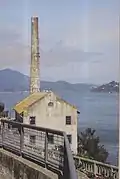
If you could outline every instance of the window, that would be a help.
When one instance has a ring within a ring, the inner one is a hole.
[[[53,105],[53,102],[49,102],[48,105],[50,107],[54,106]]]
[[[30,119],[30,125],[34,125],[35,123],[35,116],[31,116]]]
[[[48,137],[48,143],[53,144],[54,144],[54,136],[51,134],[49,134]]]
[[[34,135],[30,135],[30,142],[32,145],[36,143],[36,136]]]
[[[71,144],[72,142],[72,135],[67,135],[69,143]]]
[[[71,116],[66,116],[66,125],[71,125]]]

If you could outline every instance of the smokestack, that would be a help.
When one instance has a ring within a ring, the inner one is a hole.
[[[38,17],[32,17],[31,20],[31,58],[30,73],[30,93],[32,93],[39,92],[40,90],[40,76],[39,61],[40,56],[39,55],[39,39],[38,24]]]

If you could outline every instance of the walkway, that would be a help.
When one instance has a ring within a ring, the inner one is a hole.
[[[8,120],[2,119],[1,122],[1,128],[0,133],[1,131],[0,140],[0,146],[9,151],[29,160],[42,166],[52,171],[54,170],[54,173],[59,174],[57,173],[61,174],[62,179],[77,179],[77,174],[75,166],[73,157],[67,136],[65,132],[44,128],[39,127],[15,122]],[[50,143],[48,139],[48,135],[52,135],[54,139],[54,143]]]
[[[3,119],[5,120],[1,120],[0,141],[0,146],[7,150],[31,161],[31,160],[35,163],[37,163],[43,166],[47,169],[52,170],[54,169],[54,173],[60,173],[62,177],[62,179],[77,179],[77,174],[75,166],[79,165],[81,163],[82,169],[83,167],[85,171],[100,175],[104,172],[106,177],[107,177],[111,174],[112,174],[114,179],[118,179],[118,167],[106,164],[96,161],[76,156],[73,157],[67,137],[65,133],[61,131],[57,131],[45,128],[38,127],[14,122],[7,120]],[[83,173],[79,171],[79,175],[78,175],[80,179],[82,178],[87,179],[87,176]],[[54,141],[54,143],[49,143],[48,138],[49,135],[53,135]]]
[[[1,167],[0,174],[0,179],[2,178],[5,179],[14,179],[14,174],[15,176],[17,172],[17,179],[20,175],[20,179],[24,178],[26,179],[30,179],[27,176],[28,171],[29,173],[31,178],[34,179],[38,179],[38,175],[39,175],[44,179],[58,179],[58,175],[55,173],[35,163],[23,158],[24,157],[18,156],[10,152],[3,149],[0,149],[0,156],[3,158],[5,158],[5,160],[2,160],[2,166],[0,161],[0,169]],[[8,165],[11,164],[11,166]],[[10,167],[9,168],[9,169],[6,168]],[[32,173],[29,172],[32,171]],[[1,162],[1,158],[0,160]],[[21,167],[22,165],[22,169]],[[10,174],[11,172],[11,176]]]

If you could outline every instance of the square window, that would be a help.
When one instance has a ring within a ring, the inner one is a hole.
[[[69,143],[71,144],[72,142],[72,135],[67,135]]]
[[[54,136],[51,134],[49,134],[48,137],[48,143],[53,144],[54,144]]]
[[[66,125],[71,125],[71,116],[66,116]]]
[[[36,121],[35,123],[35,116],[31,116],[30,119],[30,125],[35,125]]]
[[[30,142],[32,145],[36,143],[36,136],[34,135],[30,135]]]

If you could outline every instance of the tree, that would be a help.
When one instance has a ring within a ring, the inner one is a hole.
[[[108,155],[109,155],[107,151],[104,147],[105,146],[100,144],[100,140],[98,136],[96,136],[96,130],[89,128],[88,128],[83,132],[81,132],[78,136],[78,155],[83,157],[87,157],[87,158],[96,160],[101,162],[105,162],[107,159]]]

